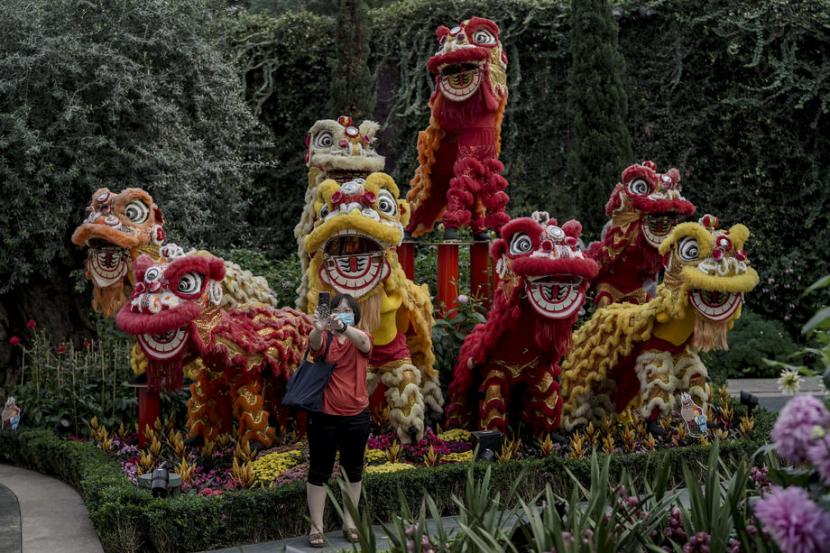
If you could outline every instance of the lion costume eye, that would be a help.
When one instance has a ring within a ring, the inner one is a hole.
[[[158,267],[151,267],[147,269],[144,275],[144,280],[146,283],[150,283],[154,282],[160,278],[162,273],[161,269]]]
[[[494,35],[488,31],[484,29],[478,29],[473,35],[473,40],[476,44],[485,45],[495,45],[497,41]]]
[[[138,224],[143,223],[148,219],[150,211],[148,207],[140,200],[134,200],[129,202],[125,209],[125,216],[131,221]]]
[[[177,287],[178,292],[182,294],[191,295],[197,293],[201,290],[203,280],[203,276],[199,273],[191,272],[182,276],[179,280]]]
[[[630,182],[627,186],[629,193],[636,195],[647,195],[650,191],[650,186],[645,180],[641,179],[637,179]]]
[[[330,212],[328,205],[324,202],[320,210],[320,218],[324,218],[328,216]]]
[[[697,259],[699,255],[699,246],[697,240],[694,238],[688,237],[681,240],[678,249],[680,257],[683,261],[693,261]]]
[[[379,211],[386,215],[393,216],[397,215],[397,203],[391,193],[385,190],[380,190],[378,197],[377,204]]]
[[[514,255],[523,255],[532,251],[533,245],[531,238],[526,234],[520,233],[513,236],[510,243],[510,253]]]
[[[318,148],[330,148],[334,142],[332,133],[328,131],[324,131],[314,137],[314,146]]]

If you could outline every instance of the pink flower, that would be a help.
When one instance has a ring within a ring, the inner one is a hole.
[[[12,346],[16,346],[20,345],[21,341],[20,337],[16,336],[13,336],[9,338],[9,344]]]
[[[84,339],[83,344],[83,348],[86,349],[90,349],[91,345],[91,341],[88,339]]]
[[[819,553],[826,550],[825,546],[830,540],[830,515],[813,502],[803,488],[795,487],[781,488],[773,487],[772,492],[757,502],[754,507],[755,515],[762,524],[766,533],[770,535],[780,549],[788,553]]]
[[[29,330],[33,330],[36,328],[37,324],[35,320],[34,319],[31,319],[27,322],[26,326]]]
[[[457,296],[457,302],[460,304],[466,304],[469,302],[469,298],[467,295],[461,294]]]
[[[807,448],[807,456],[810,462],[815,468],[821,479],[826,484],[830,484],[830,435],[825,435],[819,438]]]
[[[807,448],[812,442],[813,427],[818,426],[825,428],[830,424],[830,414],[824,406],[821,401],[810,395],[799,395],[790,400],[781,411],[771,435],[780,456],[791,463],[803,463],[807,457]]]
[[[59,355],[63,355],[66,351],[66,346],[63,342],[56,347],[56,353]]]

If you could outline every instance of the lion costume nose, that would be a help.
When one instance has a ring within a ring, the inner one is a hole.
[[[552,251],[554,246],[552,241],[547,239],[546,239],[541,242],[541,247],[543,251],[548,252]]]

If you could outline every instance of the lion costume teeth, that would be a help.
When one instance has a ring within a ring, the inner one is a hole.
[[[600,421],[614,411],[620,412],[639,399],[641,416],[651,420],[677,407],[677,393],[689,393],[704,409],[709,397],[708,373],[697,352],[727,348],[727,332],[739,316],[744,293],[751,291],[758,283],[758,274],[750,265],[744,245],[749,236],[748,228],[739,224],[727,230],[719,230],[717,218],[706,214],[698,223],[681,223],[675,227],[659,248],[659,254],[667,259],[664,282],[657,287],[656,297],[643,305],[620,303],[600,308],[574,335],[572,347],[563,365],[562,387],[564,402],[564,424],[567,429]]]
[[[378,419],[386,403],[389,408],[389,420],[403,443],[410,443],[413,433],[418,441],[423,435],[425,414],[430,411],[440,414],[443,402],[434,361],[431,333],[433,324],[432,305],[426,285],[418,286],[406,278],[395,249],[403,240],[403,228],[410,216],[408,202],[400,199],[397,185],[389,175],[378,172],[342,183],[330,178],[320,183],[313,200],[314,216],[313,230],[304,236],[304,253],[310,260],[305,273],[308,285],[305,301],[308,312],[315,311],[319,291],[347,293],[355,297],[361,305],[361,326],[373,336],[374,347],[369,362],[370,395],[380,383],[385,387],[383,398],[374,393],[372,411]]]

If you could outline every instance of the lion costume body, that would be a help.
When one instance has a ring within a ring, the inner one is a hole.
[[[505,432],[509,425],[508,406],[512,399],[523,398],[521,418],[539,436],[559,428],[561,405],[559,382],[559,363],[569,344],[573,325],[584,302],[587,285],[597,272],[596,262],[584,257],[577,245],[582,226],[576,221],[569,221],[561,227],[544,212],[536,212],[533,218],[513,219],[501,229],[501,238],[493,243],[491,252],[501,279],[486,322],[478,325],[464,341],[449,389],[450,403],[447,409],[448,425],[464,427],[475,425],[482,429],[494,429]]]
[[[419,441],[423,433],[425,410],[442,413],[443,402],[432,350],[432,306],[427,285],[417,286],[405,276],[395,249],[403,239],[403,227],[410,217],[408,202],[399,199],[399,191],[393,179],[384,173],[372,173],[365,179],[355,179],[342,184],[330,178],[319,185],[314,203],[315,220],[312,232],[305,237],[304,248],[309,257],[307,307],[309,313],[316,310],[319,292],[347,293],[356,298],[361,306],[361,327],[372,335],[374,344],[369,363],[369,393],[373,396],[373,409],[376,414],[385,404],[389,409],[389,420],[403,443],[409,443],[413,435]],[[375,391],[382,383],[386,393],[379,399]]]
[[[599,421],[614,412],[622,412],[630,403],[639,404],[639,414],[650,422],[677,407],[677,393],[689,393],[704,409],[709,397],[708,372],[696,352],[727,348],[727,333],[739,315],[744,295],[758,284],[758,275],[750,265],[744,245],[749,235],[748,229],[739,223],[727,230],[718,230],[716,218],[708,214],[697,223],[680,223],[660,246],[660,254],[668,257],[664,281],[658,286],[655,298],[644,304],[617,303],[600,309],[574,335],[573,344],[563,365],[562,388],[564,401],[563,418],[566,429]]]
[[[177,389],[182,386],[182,367],[197,357],[202,362],[188,402],[188,428],[190,436],[213,440],[222,432],[227,432],[233,419],[237,419],[239,436],[243,443],[254,441],[266,447],[271,445],[275,433],[269,425],[269,410],[279,409],[278,401],[290,376],[302,360],[312,326],[308,316],[291,308],[276,309],[263,304],[223,307],[221,282],[225,275],[225,263],[208,253],[183,255],[179,250],[174,257],[157,260],[144,254],[136,260],[135,273],[136,282],[130,302],[122,307],[116,318],[117,328],[136,337],[141,350],[148,360],[148,383],[152,388]],[[266,385],[273,387],[270,396],[276,399],[273,405],[265,406]]]
[[[488,229],[499,230],[510,218],[504,211],[509,198],[505,192],[508,182],[501,174],[504,168],[498,157],[500,150],[501,126],[507,101],[507,57],[501,45],[498,26],[490,20],[474,17],[451,29],[441,26],[435,31],[441,47],[428,62],[428,70],[435,75],[435,89],[429,101],[431,112],[429,127],[420,133],[418,139],[419,164],[407,197],[412,206],[412,215],[406,230],[416,237],[429,233],[442,214],[445,228],[452,229],[469,226],[476,236]]]

